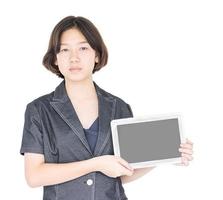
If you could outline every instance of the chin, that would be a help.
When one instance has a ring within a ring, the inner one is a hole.
[[[70,82],[80,82],[84,81],[88,79],[88,80],[93,78],[91,77],[93,76],[69,76],[65,77],[65,81],[66,80]]]

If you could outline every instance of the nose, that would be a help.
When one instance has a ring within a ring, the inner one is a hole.
[[[77,50],[71,50],[70,57],[70,62],[79,62],[80,58],[79,60],[79,55]]]

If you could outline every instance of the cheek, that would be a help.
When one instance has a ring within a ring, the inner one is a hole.
[[[85,55],[82,59],[83,62],[89,66],[91,66],[93,68],[95,64],[95,55],[89,54],[91,55],[87,54],[89,55]]]
[[[57,60],[58,66],[59,68],[62,67],[66,66],[68,64],[68,60],[67,59],[58,57]]]

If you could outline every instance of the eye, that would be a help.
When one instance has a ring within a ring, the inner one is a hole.
[[[79,47],[81,48],[79,49],[83,51],[89,49],[86,47]]]
[[[59,51],[62,52],[68,52],[70,50],[66,48],[63,48]]]

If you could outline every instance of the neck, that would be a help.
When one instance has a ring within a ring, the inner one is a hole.
[[[65,80],[65,85],[67,93],[70,99],[74,101],[81,101],[93,97],[91,96],[95,96],[96,93],[93,81],[92,79],[86,79],[86,80],[74,82],[73,81],[69,81]]]

